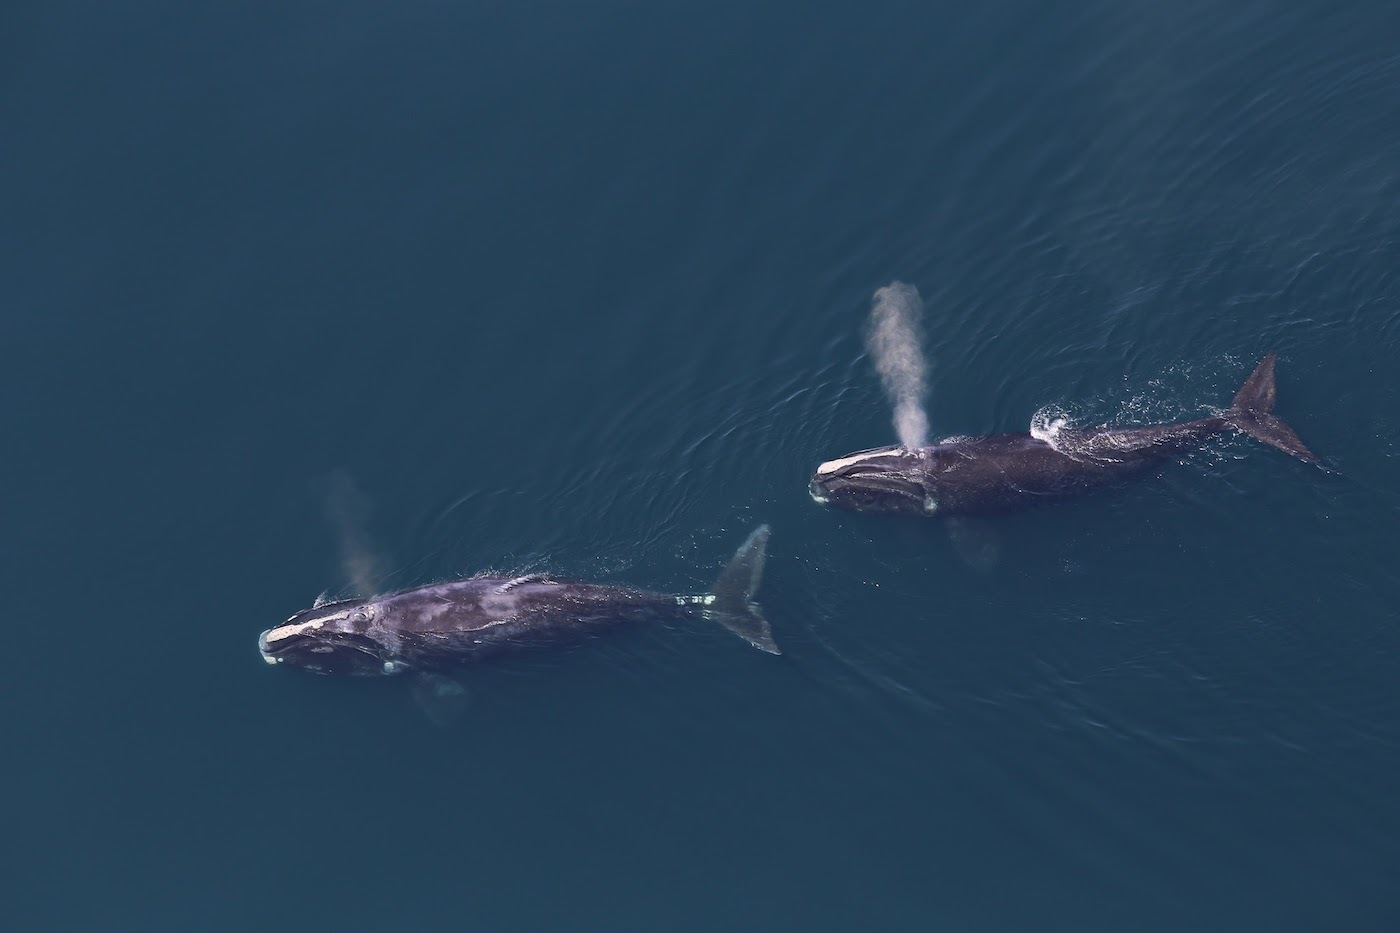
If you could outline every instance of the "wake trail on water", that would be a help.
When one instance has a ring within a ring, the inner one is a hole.
[[[920,329],[923,302],[917,288],[906,283],[896,281],[874,291],[867,338],[867,347],[894,411],[894,426],[901,445],[910,449],[925,446],[930,428],[924,402],[927,389],[927,364],[922,350]]]

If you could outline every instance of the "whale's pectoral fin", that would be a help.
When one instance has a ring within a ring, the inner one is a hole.
[[[1276,398],[1275,368],[1276,352],[1270,352],[1256,367],[1236,395],[1229,410],[1223,415],[1228,424],[1260,441],[1308,462],[1317,463],[1317,458],[1303,443],[1290,426],[1272,413]]]
[[[411,678],[413,699],[419,708],[436,727],[444,729],[456,727],[464,721],[471,702],[470,694],[465,686],[452,678],[437,673],[417,672]]]
[[[950,516],[943,521],[954,551],[963,564],[980,573],[990,573],[999,562],[1001,550],[1001,537],[990,521],[964,516]]]
[[[781,653],[773,638],[769,624],[752,599],[760,583],[766,556],[766,545],[770,535],[770,526],[762,525],[754,531],[725,566],[713,587],[713,598],[705,612],[706,617],[714,620],[758,649],[775,655]]]

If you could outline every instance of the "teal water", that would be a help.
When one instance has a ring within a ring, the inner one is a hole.
[[[0,308],[6,615],[5,914],[15,929],[928,930],[1394,930],[1400,913],[1400,630],[1396,630],[1400,260],[1400,10],[1382,3],[772,3],[12,4],[0,15]],[[873,290],[896,279],[921,291],[936,435],[1022,430],[1049,405],[1083,424],[1179,419],[1225,404],[1259,356],[1279,349],[1279,411],[1331,468],[1323,472],[1244,439],[1224,439],[1142,483],[979,527],[975,562],[941,524],[826,512],[808,499],[805,482],[818,461],[894,440],[890,411],[861,340]],[[345,531],[380,557],[386,589],[481,571],[531,569],[679,592],[701,591],[753,525],[774,527],[762,600],[785,655],[773,659],[705,626],[645,630],[469,671],[469,719],[445,732],[420,715],[403,683],[324,679],[262,665],[255,636],[329,590],[346,594]],[[328,491],[349,482],[354,506],[327,514]]]

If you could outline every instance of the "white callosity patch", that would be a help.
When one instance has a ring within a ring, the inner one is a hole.
[[[925,496],[923,504],[923,509],[925,513],[930,515],[934,514],[938,511],[939,505],[937,501],[931,496]]]
[[[887,448],[874,451],[869,451],[825,462],[819,465],[816,471],[818,475],[831,474],[845,467],[879,456],[886,456],[898,453],[899,448]]]
[[[322,628],[327,621],[348,617],[348,612],[339,614],[328,618],[316,619],[293,625],[285,625],[269,631],[264,637],[265,642],[269,643]]]
[[[264,643],[270,643],[311,631],[319,630],[329,623],[348,619],[355,615],[359,616],[359,621],[368,621],[373,619],[375,614],[372,606],[366,606],[356,610],[344,610],[339,612],[291,625],[284,625],[268,631],[263,637]]]

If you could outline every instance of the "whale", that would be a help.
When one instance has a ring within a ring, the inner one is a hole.
[[[584,640],[605,630],[626,624],[670,622],[699,618],[719,624],[759,650],[779,655],[769,624],[752,598],[760,583],[770,531],[765,524],[754,531],[725,566],[708,594],[676,595],[626,587],[560,579],[542,573],[510,577],[488,575],[427,585],[382,596],[321,602],[260,633],[257,646],[265,663],[296,668],[322,674],[380,676],[418,673],[432,677],[492,657]]]
[[[851,511],[931,517],[993,514],[1075,497],[1139,476],[1208,442],[1212,437],[1228,431],[1241,432],[1306,462],[1317,463],[1317,459],[1288,424],[1273,414],[1276,398],[1276,353],[1270,352],[1259,362],[1223,413],[1187,422],[1130,427],[1060,428],[1041,436],[1027,432],[952,439],[922,447],[889,446],[864,450],[819,464],[811,478],[808,491],[818,504]]]

